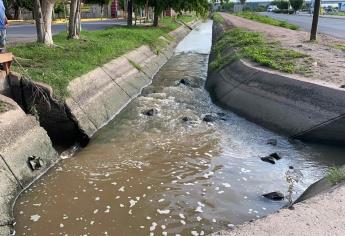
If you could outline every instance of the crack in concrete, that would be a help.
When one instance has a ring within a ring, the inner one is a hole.
[[[12,170],[6,161],[2,154],[0,154],[0,156],[3,161],[10,172],[15,179],[22,189],[24,189],[23,185],[22,184]]]

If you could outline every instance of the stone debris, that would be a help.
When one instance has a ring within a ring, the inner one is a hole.
[[[278,201],[280,201],[284,199],[284,194],[278,191],[274,192],[272,192],[264,194],[262,196],[271,200]]]

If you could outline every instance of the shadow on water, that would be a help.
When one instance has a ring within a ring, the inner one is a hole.
[[[297,142],[292,143],[285,138],[262,128],[228,111],[223,110],[213,104],[203,87],[207,74],[208,54],[183,49],[170,60],[156,76],[152,84],[119,115],[107,126],[97,133],[88,146],[76,154],[73,158],[64,160],[54,167],[19,198],[15,207],[16,229],[18,235],[122,235],[126,236],[145,235],[204,235],[237,224],[264,216],[281,208],[287,201],[273,202],[260,196],[265,192],[280,191],[286,194],[288,190],[285,174],[291,165],[302,174],[301,180],[295,185],[293,195],[294,199],[308,186],[323,176],[329,166],[344,164],[342,158],[344,150],[318,146],[312,146]],[[279,153],[283,158],[274,165],[262,161],[258,158],[274,152]],[[192,32],[196,38],[198,33],[205,33],[209,23],[204,23],[199,31]],[[267,139],[277,139],[277,146],[267,145]],[[155,111],[153,117],[142,114],[151,109]],[[202,121],[207,114],[214,122]],[[189,36],[191,41],[196,39]]]

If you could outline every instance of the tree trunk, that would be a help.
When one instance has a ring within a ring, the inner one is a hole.
[[[14,8],[14,19],[17,20],[22,20],[22,12],[20,7],[17,3]]]
[[[42,43],[44,43],[45,33],[44,27],[43,16],[42,11],[41,4],[40,0],[34,0],[34,7],[33,9],[36,26],[37,36],[37,42]]]
[[[81,1],[79,0],[73,0],[71,1],[70,10],[69,23],[68,38],[71,39],[79,39],[80,37],[80,25],[81,21],[80,19],[81,15],[80,13],[81,7],[80,9],[81,3]]]
[[[43,0],[41,3],[42,11],[44,26],[44,30],[45,34],[44,35],[44,44],[48,45],[49,46],[53,45],[52,30],[51,31],[52,19],[52,14],[54,6],[55,0]]]
[[[159,16],[161,12],[160,11],[158,7],[155,7],[154,10],[154,18],[153,25],[154,27],[158,27],[159,23]]]
[[[320,2],[322,1],[318,0],[315,0],[314,7],[313,18],[311,31],[310,38],[311,41],[316,40],[316,36],[317,32],[318,22],[320,10]]]
[[[133,24],[133,0],[128,0],[127,10],[128,14],[127,19],[127,26],[131,27]]]
[[[104,4],[101,4],[101,22],[103,20],[104,8]]]

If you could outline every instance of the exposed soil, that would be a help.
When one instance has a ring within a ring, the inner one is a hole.
[[[342,186],[331,191],[317,196],[306,201],[295,205],[294,210],[284,209],[277,213],[251,223],[242,225],[230,231],[223,231],[211,235],[213,236],[218,236],[261,235],[289,235],[293,236],[312,235],[344,235],[345,229],[345,204],[343,203],[345,198],[345,187],[343,184]]]
[[[235,27],[244,28],[249,30],[263,33],[267,38],[268,40],[279,41],[284,48],[288,48],[309,55],[313,59],[312,68],[310,68],[310,73],[303,75],[319,83],[326,84],[332,86],[339,87],[345,84],[345,52],[335,47],[336,45],[343,44],[345,45],[345,40],[341,40],[328,36],[319,34],[316,42],[309,42],[309,33],[301,31],[292,30],[275,26],[265,24],[249,20],[229,14],[223,13],[222,14],[228,27]]]

